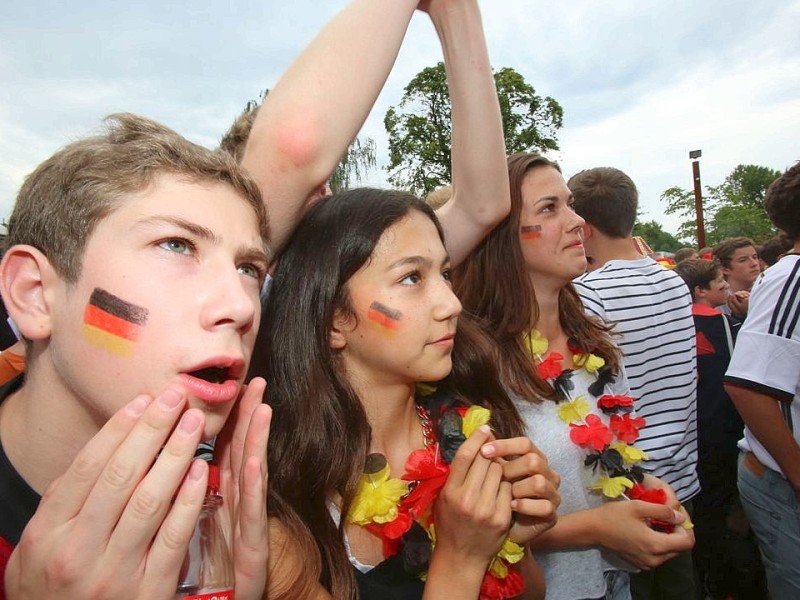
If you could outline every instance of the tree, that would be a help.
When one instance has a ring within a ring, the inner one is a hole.
[[[634,227],[633,231],[633,235],[642,237],[654,251],[661,251],[674,252],[678,249],[687,245],[673,235],[663,230],[662,226],[655,220],[644,222],[637,222]]]
[[[780,171],[757,165],[738,165],[719,186],[706,186],[703,204],[707,245],[713,245],[729,237],[741,236],[750,237],[758,244],[777,234],[762,205],[769,185],[781,175]],[[697,240],[693,192],[679,187],[671,187],[661,195],[661,200],[667,203],[666,213],[679,215],[685,219],[681,224],[678,231],[680,237]]]
[[[376,147],[373,138],[368,138],[363,142],[357,137],[349,147],[329,179],[330,189],[335,193],[348,189],[353,181],[358,182],[362,181],[368,171],[376,166]]]
[[[398,187],[405,188],[421,196],[451,181],[451,108],[444,65],[441,61],[435,66],[426,68],[416,75],[406,87],[399,105],[389,108],[383,120],[389,139],[389,182]],[[507,152],[557,150],[558,146],[556,134],[563,121],[563,109],[554,98],[539,96],[520,74],[509,67],[494,73],[499,101]]]

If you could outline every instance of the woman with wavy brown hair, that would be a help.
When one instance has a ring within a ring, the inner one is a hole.
[[[693,536],[677,524],[685,518],[664,502],[677,502],[671,490],[659,480],[643,475],[637,463],[644,458],[632,445],[643,422],[634,416],[620,357],[608,327],[586,315],[571,282],[585,271],[587,265],[582,240],[583,219],[572,210],[572,197],[557,164],[537,154],[521,153],[507,159],[511,193],[511,213],[454,273],[455,288],[466,310],[481,319],[495,343],[503,380],[527,428],[527,433],[561,477],[559,520],[555,527],[537,538],[532,544],[537,561],[544,569],[548,598],[571,600],[590,598],[629,598],[626,569],[653,567],[693,544]]]

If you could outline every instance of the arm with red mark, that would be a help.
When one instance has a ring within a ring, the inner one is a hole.
[[[268,95],[255,121],[243,158],[242,163],[257,180],[270,214],[272,246],[278,254],[302,216],[307,198],[327,180],[366,119],[393,65],[418,0],[355,0],[330,21],[293,63]]]

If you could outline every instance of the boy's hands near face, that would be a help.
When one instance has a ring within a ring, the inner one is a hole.
[[[181,390],[169,389],[156,397],[139,396],[116,413],[79,453],[66,473],[50,485],[8,563],[5,581],[8,600],[84,599],[173,598],[181,566],[205,496],[207,481],[207,465],[193,457],[203,431],[204,415],[200,410],[191,409],[182,414],[187,399]]]
[[[215,460],[220,465],[223,505],[229,516],[227,538],[232,540],[236,579],[236,598],[241,600],[262,599],[266,585],[268,552],[268,531],[266,506],[267,478],[267,445],[272,412],[270,407],[262,402],[266,384],[263,378],[254,378],[245,388],[240,399],[219,436],[215,446]]]

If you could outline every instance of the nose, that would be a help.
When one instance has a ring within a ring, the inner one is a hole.
[[[222,327],[230,327],[244,334],[252,329],[260,312],[260,306],[257,283],[245,280],[245,276],[233,268],[223,276],[219,276],[219,271],[214,279],[208,282],[203,301],[201,322],[204,328],[210,330]]]
[[[434,313],[434,319],[441,321],[446,321],[458,317],[462,310],[462,306],[459,300],[448,283],[442,281],[440,287],[438,285],[436,303]]]
[[[585,220],[572,209],[567,211],[567,213],[569,218],[568,223],[568,231],[572,231],[578,228],[582,228],[585,224]]]

